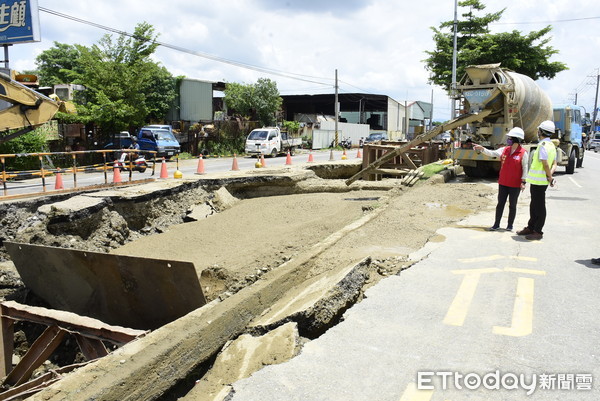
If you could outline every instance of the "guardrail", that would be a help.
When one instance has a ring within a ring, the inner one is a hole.
[[[132,173],[134,169],[134,160],[133,158],[135,154],[146,154],[152,157],[148,162],[152,162],[152,177],[155,173],[156,159],[156,151],[135,150],[127,149],[118,150],[110,149],[104,149],[102,150],[76,151],[66,152],[51,152],[8,154],[0,154],[0,159],[1,169],[0,178],[3,188],[3,196],[8,196],[7,181],[13,179],[28,179],[37,177],[41,177],[42,188],[42,192],[46,192],[47,188],[46,177],[52,176],[58,173],[65,174],[73,174],[73,187],[78,189],[77,182],[77,173],[85,173],[102,171],[104,174],[104,184],[109,184],[108,171],[114,169],[117,161],[113,158],[108,158],[109,154],[127,154],[126,160],[122,162],[123,168],[129,170],[129,177],[128,181],[132,181]],[[40,168],[36,170],[18,171],[7,171],[6,166],[7,159],[22,157],[38,157]],[[60,156],[71,159],[72,163],[69,167],[54,167],[51,158]],[[78,159],[86,155],[90,155],[89,159],[97,159],[101,158],[102,163],[83,165],[78,164]]]

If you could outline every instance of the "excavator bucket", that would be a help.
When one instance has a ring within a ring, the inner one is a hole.
[[[26,127],[40,125],[50,120],[55,115],[59,108],[59,104],[51,99],[39,93],[12,79],[6,74],[0,73],[0,98],[14,105],[0,111],[0,131],[19,129]]]
[[[138,329],[155,329],[176,319],[202,306],[206,303],[194,265],[190,262],[175,261],[116,255],[94,252],[20,243],[3,242],[25,285],[54,308],[95,318],[109,324]]]

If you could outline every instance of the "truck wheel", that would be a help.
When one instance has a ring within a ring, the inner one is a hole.
[[[463,166],[464,173],[469,177],[474,178],[485,178],[488,172],[487,169],[479,167],[467,166]]]
[[[585,152],[582,150],[581,154],[581,158],[578,158],[577,161],[576,167],[578,168],[582,168],[583,164],[584,156]]]
[[[569,174],[573,174],[575,170],[576,160],[575,149],[573,149],[570,154],[567,166],[566,167],[566,173]]]
[[[278,157],[277,156],[278,153],[276,148],[272,149],[271,154],[270,154],[272,158]]]

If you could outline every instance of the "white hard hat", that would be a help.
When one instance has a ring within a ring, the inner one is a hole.
[[[547,120],[541,123],[538,127],[539,129],[543,131],[549,136],[555,133],[555,125],[553,121]]]
[[[522,140],[524,140],[524,132],[522,128],[518,127],[514,127],[508,132],[507,136],[510,137],[518,138]]]

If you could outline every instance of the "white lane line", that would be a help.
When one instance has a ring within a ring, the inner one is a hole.
[[[577,183],[572,177],[568,177],[571,182],[575,185],[580,188],[582,188],[582,186]]]

